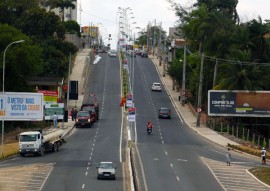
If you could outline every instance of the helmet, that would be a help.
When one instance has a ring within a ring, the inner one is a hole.
[[[266,147],[261,148],[264,150],[265,148]]]

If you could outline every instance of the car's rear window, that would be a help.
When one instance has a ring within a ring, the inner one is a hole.
[[[170,110],[166,108],[161,108],[161,112],[169,112]]]
[[[79,117],[85,117],[89,116],[89,112],[80,112],[76,115]]]

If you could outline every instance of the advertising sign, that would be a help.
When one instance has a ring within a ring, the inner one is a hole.
[[[42,121],[43,119],[43,94],[41,93],[37,93],[7,92],[3,93],[5,94],[0,93],[0,119],[4,119],[6,121]]]
[[[56,103],[52,104],[46,104],[45,107],[45,120],[52,120],[53,115],[56,113],[58,117],[58,119],[63,119],[64,117],[64,103]]]
[[[129,108],[128,111],[128,121],[131,122],[135,122],[136,118],[136,108]]]
[[[44,97],[44,102],[45,104],[50,103],[57,103],[58,99],[58,93],[57,91],[43,90],[39,90],[36,92],[41,93],[43,93]]]
[[[255,117],[270,117],[270,91],[258,91],[254,92],[242,91],[213,90],[208,90],[208,116],[232,116]]]
[[[133,98],[132,94],[129,93],[127,96],[126,101],[126,106],[129,108],[133,106]]]

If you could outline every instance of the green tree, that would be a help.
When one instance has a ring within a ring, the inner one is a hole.
[[[64,22],[64,27],[65,25],[66,32],[73,34],[77,34],[77,36],[81,37],[80,29],[80,25],[75,21],[71,20]]]
[[[33,44],[32,40],[27,36],[16,29],[6,24],[0,24],[0,49],[3,50],[7,47],[6,46],[12,42],[19,40],[25,40],[25,42],[20,44],[14,45],[7,50],[5,58],[5,87],[6,91],[30,91],[30,90],[27,84],[27,77],[32,76],[39,76],[43,70],[43,61],[41,58],[42,53],[42,49],[38,46]],[[1,59],[3,63],[2,57],[3,59],[3,52],[1,52]]]

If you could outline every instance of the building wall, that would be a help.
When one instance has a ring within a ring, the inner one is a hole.
[[[75,22],[79,22],[77,20],[77,9],[78,5],[77,7],[78,2],[77,1],[72,3],[76,4],[75,5],[75,9],[69,8],[70,9],[65,9],[64,12],[65,15],[64,18],[65,21],[72,20],[77,21]],[[61,20],[62,16],[62,13],[61,13],[59,8],[54,9],[50,10],[60,17]],[[49,11],[49,7],[45,7],[46,10]]]

